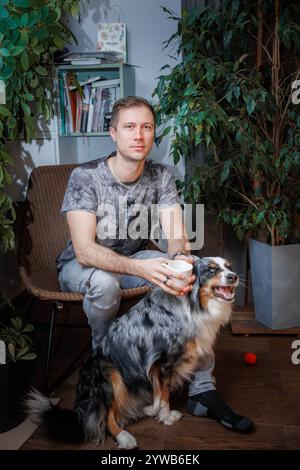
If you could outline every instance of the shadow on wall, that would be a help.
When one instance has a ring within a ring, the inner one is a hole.
[[[95,27],[95,36],[92,40],[85,32],[82,27],[83,21],[90,18],[92,24],[96,25],[99,23],[106,22],[111,23],[120,21],[121,2],[117,2],[116,0],[91,0],[88,2],[81,2],[80,16],[77,20],[70,17],[68,19],[68,24],[78,40],[78,45],[75,44],[69,47],[71,52],[77,51],[81,52],[88,51],[96,51],[97,31]]]
[[[14,225],[14,231],[16,239],[15,246],[15,250],[11,252],[8,252],[0,257],[0,291],[4,293],[8,298],[12,299],[18,295],[24,288],[20,277],[19,276],[18,271],[17,256],[19,244],[19,238],[21,226],[22,217],[24,208],[24,202],[20,201],[15,207],[16,211],[16,219]]]
[[[14,161],[14,165],[10,171],[12,178],[11,184],[6,186],[5,190],[8,195],[15,201],[22,201],[25,199],[27,187],[29,176],[35,165],[32,158],[31,152],[25,149],[22,141],[14,141],[16,142],[11,142],[7,145],[13,157]]]

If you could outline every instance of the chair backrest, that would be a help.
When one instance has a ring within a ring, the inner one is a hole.
[[[66,187],[71,171],[78,165],[74,164],[66,165],[41,166],[34,169],[30,176],[25,204],[23,220],[21,231],[19,255],[19,268],[21,276],[25,284],[31,284],[36,288],[51,291],[59,291],[56,268],[56,259],[59,254],[64,248],[70,236],[65,218],[60,211]]]

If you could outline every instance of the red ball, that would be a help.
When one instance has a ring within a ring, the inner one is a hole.
[[[256,364],[257,360],[257,355],[251,352],[246,352],[243,357],[244,361],[244,363],[248,365],[252,365]]]

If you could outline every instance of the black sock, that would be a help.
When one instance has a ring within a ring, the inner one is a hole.
[[[253,422],[248,418],[244,416],[236,414],[226,403],[221,397],[216,390],[212,390],[205,392],[189,397],[187,407],[190,412],[195,415],[202,416],[206,415],[217,420],[226,427],[241,432],[249,432],[254,429]]]

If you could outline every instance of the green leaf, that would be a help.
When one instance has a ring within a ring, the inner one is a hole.
[[[17,120],[13,117],[9,117],[7,121],[7,126],[8,128],[12,128],[16,127],[17,123]]]
[[[4,57],[9,57],[11,55],[9,50],[6,48],[0,48],[0,55]]]
[[[28,354],[29,348],[28,346],[25,346],[21,348],[18,352],[16,356],[16,359],[18,359],[25,355],[27,352]]]
[[[54,43],[59,50],[63,49],[64,45],[65,45],[65,41],[61,38],[62,37],[58,35],[54,35],[53,39]]]
[[[253,112],[256,106],[256,103],[254,99],[252,98],[248,99],[247,98],[246,104],[248,115],[250,116]]]
[[[28,22],[28,14],[27,12],[23,14],[20,21],[21,26],[26,27]]]
[[[22,46],[18,45],[19,46],[15,46],[15,47],[12,54],[14,56],[16,56],[20,54],[24,51],[25,47],[26,46]]]
[[[46,68],[40,65],[38,65],[35,70],[36,70],[37,73],[42,76],[47,76],[48,74],[48,72]]]
[[[29,60],[28,55],[26,51],[24,51],[21,56],[21,65],[23,69],[23,70],[27,71],[29,67]]]
[[[22,98],[26,100],[27,101],[32,101],[34,100],[34,96],[30,93],[26,93],[22,95]]]
[[[1,6],[0,7],[0,19],[4,19],[9,17],[9,13],[7,9],[5,7]]]
[[[75,4],[71,5],[71,13],[73,17],[74,15],[74,17],[78,15],[79,11],[80,11],[79,4]]]
[[[31,6],[30,1],[28,0],[13,0],[13,4],[18,7],[25,8],[27,8]]]
[[[19,23],[18,18],[10,18],[12,17],[5,19],[5,24],[7,28],[7,30],[14,30],[19,27]]]
[[[31,110],[29,106],[24,102],[22,100],[21,105],[21,106],[25,115],[26,116],[30,116],[31,114]]]
[[[265,211],[261,211],[263,212],[259,212],[256,219],[256,224],[259,224],[265,217]]]
[[[49,33],[47,29],[45,28],[40,28],[35,31],[35,33],[36,37],[40,39],[44,39],[48,37],[49,35]]]
[[[10,355],[14,360],[15,357],[15,348],[14,344],[10,342],[7,347],[8,351]]]
[[[11,319],[11,323],[13,324],[16,329],[20,331],[22,328],[22,319],[20,317],[16,317]]]
[[[6,106],[0,105],[0,115],[1,115],[6,117],[11,116],[11,112],[5,107]]]
[[[285,146],[281,148],[280,151],[280,157],[284,156],[285,155],[289,152],[289,147],[287,146]]]
[[[37,21],[38,17],[37,12],[34,10],[29,13],[28,23],[28,27],[31,27],[35,25]]]
[[[230,171],[231,166],[232,164],[232,160],[226,160],[224,164],[222,173],[221,174],[221,182],[224,183],[224,181],[228,178]]]
[[[32,324],[28,324],[23,328],[22,332],[23,330],[23,333],[31,332],[34,331],[34,326]]]
[[[37,354],[35,353],[27,353],[27,354],[21,357],[20,359],[23,360],[33,360],[37,358]]]
[[[32,88],[36,88],[38,86],[39,80],[38,82],[38,78],[37,76],[33,76],[35,77],[31,80],[30,81],[30,85]]]

